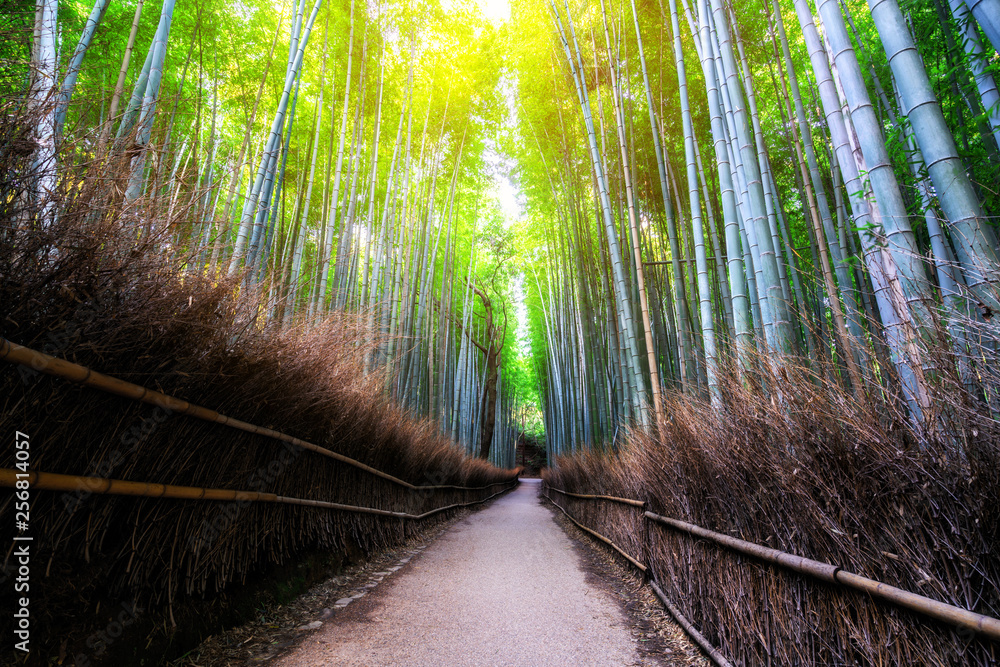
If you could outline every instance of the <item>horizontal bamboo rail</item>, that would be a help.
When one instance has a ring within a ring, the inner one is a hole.
[[[837,566],[784,552],[705,529],[699,526],[646,511],[643,515],[653,521],[710,541],[730,549],[830,583],[836,583],[947,623],[972,630],[994,640],[1000,640],[1000,620],[970,611],[876,581],[844,570]]]
[[[626,559],[644,574],[648,572],[648,568],[630,555],[608,538],[582,524],[573,517],[564,509],[547,496],[545,496],[547,500],[562,512],[565,516],[582,530],[593,536],[611,547]]]
[[[656,584],[654,575],[648,568],[632,557],[621,548],[608,538],[585,526],[573,517],[546,493],[543,497],[551,503],[579,528],[610,546],[644,574],[656,594],[682,628],[706,653],[718,667],[732,667],[731,663],[707,640],[669,600]],[[645,508],[644,502],[607,496],[572,494],[545,484],[546,489],[557,491],[565,495],[589,499],[611,499],[617,501],[626,501],[625,504]]]
[[[671,601],[659,587],[655,581],[650,581],[650,585],[656,595],[668,610],[675,620],[684,630],[705,652],[718,667],[732,667],[732,663],[702,635]]]
[[[420,520],[450,509],[480,504],[507,491],[502,490],[482,500],[454,504],[434,509],[418,515],[394,511],[349,505],[324,501],[281,496],[271,493],[248,491],[182,486],[40,472],[29,472],[28,477],[29,487],[33,489],[55,491],[85,491],[96,494],[119,495],[141,497],[225,501],[267,502],[315,507],[413,520]],[[22,481],[24,473],[12,469],[0,469],[0,486],[14,488],[20,474]]]
[[[498,482],[479,487],[469,487],[453,485],[415,485],[353,459],[320,446],[280,432],[248,423],[154,390],[93,371],[87,368],[17,344],[0,337],[0,359],[25,366],[34,370],[115,395],[148,404],[209,422],[221,424],[247,432],[279,440],[320,454],[407,488],[417,490],[451,489],[460,490],[480,490],[510,482]]]
[[[554,487],[548,486],[549,489],[567,496],[584,499],[601,499],[637,507],[645,508],[646,502],[632,499],[603,495],[596,495],[572,493]]]
[[[771,548],[712,531],[689,523],[644,510],[644,517],[652,521],[713,542],[729,549],[832,584],[839,584],[946,623],[971,630],[996,641],[1000,639],[1000,620],[926,597],[844,570],[840,567]],[[545,497],[579,527],[610,545],[645,573],[649,569],[639,564],[610,540],[581,524],[547,496]],[[574,494],[546,485],[547,489],[578,498],[615,500],[638,507],[646,507],[643,501],[598,495]],[[665,605],[671,605],[652,580],[651,584]],[[715,659],[709,648],[711,644],[702,646]],[[692,638],[701,645],[700,641],[692,634]]]
[[[695,525],[659,515],[648,511],[643,514],[649,519],[710,540],[733,550],[773,563],[794,571],[812,576],[828,583],[835,583],[838,567],[746,541],[723,534],[713,532]]]

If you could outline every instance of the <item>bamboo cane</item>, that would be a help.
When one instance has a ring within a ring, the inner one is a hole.
[[[608,545],[621,555],[644,574],[648,572],[648,568],[630,555],[608,538],[585,526],[572,517],[569,513],[556,503],[546,496],[546,499],[556,507],[571,521],[582,530]]]
[[[1000,640],[1000,620],[906,591],[881,582],[846,571],[837,566],[774,549],[705,529],[699,526],[646,511],[643,515],[653,521],[710,541],[730,549],[800,573],[812,576],[828,583],[837,583],[947,623],[972,630],[994,640]]]
[[[658,586],[655,581],[651,581],[650,585],[654,592],[677,622],[694,641],[699,645],[718,667],[731,667],[731,663],[702,635],[669,599],[663,591]]]
[[[704,637],[670,601],[652,578],[648,582],[658,597],[678,623],[719,667],[731,667],[731,663]],[[610,546],[646,575],[652,575],[647,567],[643,565],[629,555],[609,539],[582,524],[546,495],[542,496],[551,503],[579,528]],[[597,498],[610,499],[631,504],[639,503],[639,507],[646,505],[640,501],[606,496],[591,496],[568,493],[547,485],[548,490],[583,498]]]
[[[314,507],[412,520],[420,520],[450,509],[480,504],[510,489],[505,489],[480,500],[443,506],[420,514],[416,514],[316,500],[281,496],[272,493],[184,486],[40,472],[22,473],[15,469],[0,469],[0,486],[14,488],[19,478],[23,481],[25,474],[31,489],[54,491],[86,491],[90,493],[106,495],[120,495],[140,497],[249,502],[266,502]]]
[[[643,516],[657,523],[705,539],[732,550],[832,584],[838,584],[870,595],[949,624],[969,629],[994,640],[1000,640],[1000,620],[920,595],[844,570],[838,566],[789,553],[706,529],[697,525],[645,511]],[[614,548],[642,571],[646,572],[647,568],[636,561],[607,538],[584,526],[578,522],[550,498],[546,497],[580,528],[597,537]],[[630,504],[645,504],[637,500],[594,495],[572,494],[547,485],[549,490],[581,498],[602,498]]]
[[[600,495],[580,494],[568,492],[554,487],[548,486],[549,490],[557,492],[567,496],[585,499],[601,499],[642,508],[646,506],[646,502],[637,500],[604,495]]]

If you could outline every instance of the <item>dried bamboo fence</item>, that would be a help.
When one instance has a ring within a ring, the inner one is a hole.
[[[613,507],[631,507],[641,512],[641,519],[676,532],[709,541],[723,548],[829,584],[837,585],[898,606],[921,615],[977,634],[994,641],[1000,641],[1000,620],[920,595],[844,570],[838,566],[803,557],[706,529],[693,524],[657,514],[646,510],[646,501],[606,495],[575,493],[551,486],[546,479],[542,481],[545,497],[578,527],[608,545],[649,578],[651,587],[680,625],[717,665],[724,667],[731,665],[727,658],[704,637],[665,594],[657,583],[654,569],[642,563],[607,537],[577,520],[567,510],[552,499],[550,492],[554,491],[569,498],[591,501],[607,501]],[[605,513],[601,524],[608,525],[607,504],[601,508],[587,513],[592,517]],[[652,551],[648,544],[641,552],[647,557]],[[609,521],[620,525],[619,516]]]
[[[420,520],[448,510],[484,503],[510,489],[504,489],[479,500],[451,504],[416,514],[316,500],[288,497],[275,494],[251,491],[194,487],[38,472],[28,472],[27,477],[29,489],[55,491],[74,491],[82,488],[95,494],[198,500],[254,502],[268,502],[338,510],[348,512],[414,520]],[[14,488],[18,477],[18,471],[13,469],[0,469],[0,487]],[[480,490],[501,484],[512,486],[518,483],[516,479],[510,482],[480,487],[468,487],[469,490]]]
[[[433,491],[447,489],[472,491],[517,481],[517,472],[510,480],[477,487],[454,485],[416,485],[323,447],[281,432],[251,424],[157,391],[96,372],[90,369],[17,344],[0,337],[0,360],[24,366],[43,373],[119,396],[152,405],[171,413],[176,413],[289,443],[295,447],[312,451],[412,490]],[[229,498],[217,493],[210,499],[229,500],[265,500],[260,495],[249,497],[246,492],[231,492],[242,496]],[[104,490],[91,492],[159,497],[164,493],[144,492],[127,493],[120,491]],[[387,515],[409,518],[424,518],[420,516],[390,511]],[[14,486],[7,483],[6,471],[0,470],[0,486]],[[169,495],[164,497],[187,498],[203,497],[187,495]],[[119,481],[115,488],[137,488],[123,485],[132,484]],[[97,488],[111,480],[95,480]],[[271,502],[285,502],[293,499],[276,500],[271,493]],[[33,482],[32,487],[47,488]],[[301,500],[292,504],[309,504]],[[147,487],[160,485],[145,483]],[[343,509],[350,506],[344,505],[336,508]],[[53,490],[69,490],[57,489],[53,481]]]
[[[126,381],[0,338],[0,360],[50,379],[18,383],[18,372],[5,374],[10,390],[24,397],[11,404],[1,420],[31,433],[32,449],[29,479],[32,502],[31,515],[39,583],[32,586],[40,645],[56,646],[66,617],[79,613],[80,602],[98,609],[101,600],[134,599],[145,609],[162,607],[171,622],[180,602],[184,616],[198,618],[197,598],[223,594],[229,584],[288,561],[310,549],[351,559],[399,542],[431,519],[493,499],[517,485],[518,470],[503,471],[464,456],[438,436],[432,422],[415,422],[356,387],[323,391],[323,405],[310,404],[308,391],[314,391],[314,361],[330,354],[322,346],[294,358],[305,366],[305,383],[294,363],[280,357],[259,371],[276,383],[287,373],[289,389],[269,395],[276,412],[260,411],[262,400],[250,405],[238,381],[261,382],[242,366],[229,374],[210,371],[185,387],[227,400],[231,407],[295,426],[382,464],[377,467],[319,444],[185,401],[168,393]],[[0,465],[0,487],[14,487],[19,471],[9,456]],[[11,509],[12,493],[0,502],[0,509]],[[331,350],[340,342],[326,332]],[[176,374],[181,380],[197,376],[186,372]],[[212,387],[212,377],[226,388]]]
[[[518,483],[517,470],[508,480],[480,486],[466,486],[446,484],[416,485],[323,447],[277,431],[251,424],[157,391],[96,372],[90,369],[17,344],[0,337],[0,359],[56,377],[125,398],[149,404],[165,410],[285,442],[295,447],[315,452],[410,490],[435,492],[444,490],[483,491],[498,486],[511,487],[476,500],[453,503],[416,513],[367,507],[253,491],[183,486],[33,471],[29,473],[29,489],[72,492],[84,488],[88,493],[160,498],[225,501],[266,502],[313,507],[412,520],[420,520],[448,510],[480,504],[512,488]],[[0,468],[0,487],[14,488],[17,480],[17,470]]]

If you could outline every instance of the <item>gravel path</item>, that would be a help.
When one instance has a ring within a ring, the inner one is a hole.
[[[459,523],[371,593],[341,609],[322,628],[306,637],[295,651],[275,664],[282,667],[329,666],[489,666],[546,667],[625,666],[646,664],[640,658],[618,603],[605,591],[589,584],[571,543],[538,498],[538,480],[525,479],[518,489]]]

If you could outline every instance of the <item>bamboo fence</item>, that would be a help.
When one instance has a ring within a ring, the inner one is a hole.
[[[1000,641],[1000,620],[889,585],[845,570],[837,566],[775,549],[706,529],[700,526],[647,511],[645,501],[602,495],[573,493],[545,484],[545,489],[568,496],[588,500],[604,500],[633,506],[642,510],[646,520],[691,536],[707,540],[724,548],[830,584],[839,585],[891,603],[930,618],[974,632],[995,641]],[[656,583],[655,578],[650,582],[655,592],[689,635],[720,666],[730,664],[694,627],[672,604]],[[546,498],[576,525],[614,549],[646,576],[652,571],[605,536],[584,525],[546,494]]]

